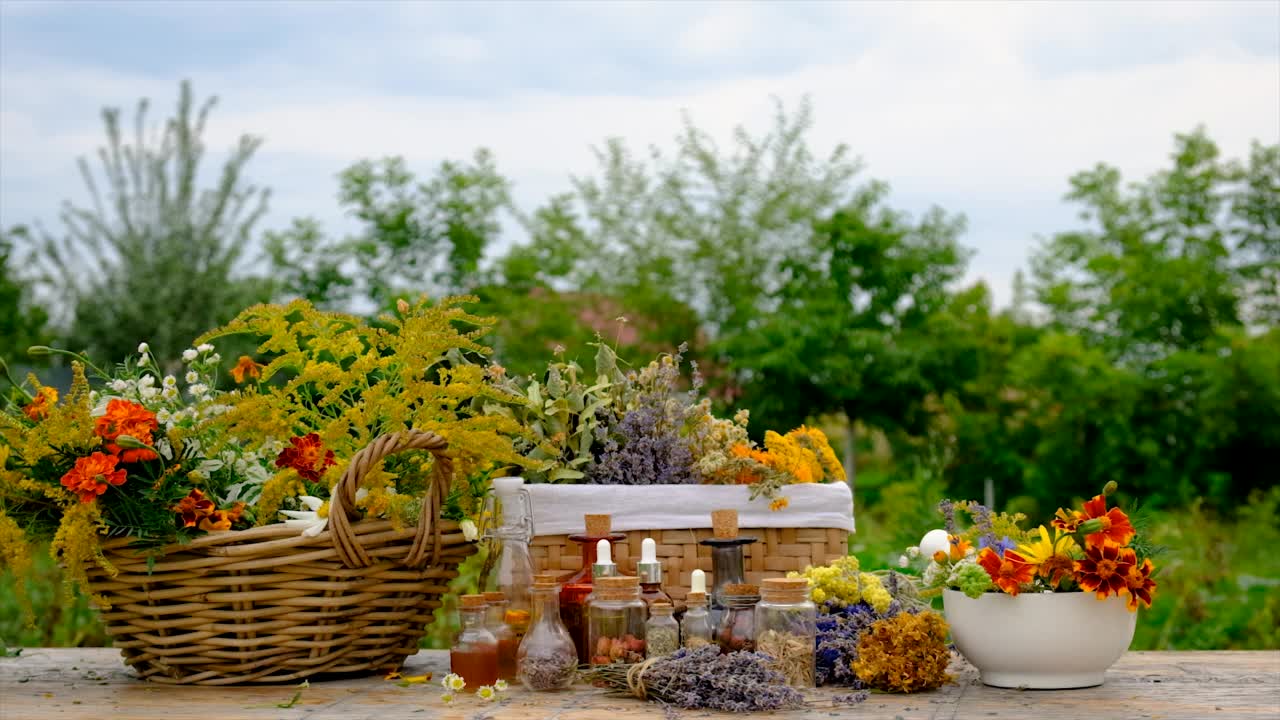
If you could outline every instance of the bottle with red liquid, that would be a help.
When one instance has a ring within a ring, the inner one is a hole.
[[[511,681],[516,678],[516,656],[520,642],[520,638],[508,623],[507,618],[509,613],[508,602],[503,592],[490,591],[483,594],[487,607],[486,625],[497,641],[498,653],[498,678]]]
[[[589,663],[587,601],[594,589],[594,579],[598,577],[616,575],[618,570],[611,562],[604,565],[598,564],[597,549],[600,540],[615,541],[625,540],[625,535],[611,532],[611,516],[607,514],[589,514],[584,516],[586,533],[571,535],[570,539],[582,546],[583,567],[563,581],[560,593],[560,613],[562,621],[573,640],[581,663]]]
[[[637,575],[640,581],[641,597],[649,608],[658,603],[674,606],[674,602],[668,593],[662,589],[662,565],[656,558],[656,541],[652,538],[645,538],[642,543],[642,552],[641,559],[637,564]]]
[[[484,595],[469,594],[460,597],[462,628],[450,652],[450,671],[462,677],[466,684],[465,691],[474,692],[481,686],[492,685],[498,680],[498,641],[486,626],[487,609]]]

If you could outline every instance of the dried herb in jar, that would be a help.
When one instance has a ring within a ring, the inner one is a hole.
[[[815,675],[814,654],[815,650],[813,637],[802,634],[766,630],[757,635],[755,651],[770,656],[770,667],[781,674],[792,687],[814,687]]]

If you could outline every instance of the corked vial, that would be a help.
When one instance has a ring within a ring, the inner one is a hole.
[[[639,578],[633,576],[615,576],[596,579],[594,592],[588,610],[588,646],[590,653],[590,664],[597,665],[616,663],[635,663],[643,661],[646,655],[646,630],[647,606],[640,596]]]
[[[771,656],[770,666],[783,675],[788,685],[798,688],[814,688],[816,675],[815,656],[817,608],[810,598],[809,581],[803,578],[778,578],[765,580],[762,585],[760,602],[755,606],[755,651]]]
[[[650,615],[646,625],[646,657],[650,659],[671,654],[680,648],[680,627],[673,615],[674,607],[671,603],[657,602],[648,606]]]
[[[744,650],[749,651],[755,650],[755,607],[760,600],[758,585],[747,583],[734,583],[724,586],[723,591],[724,610],[718,625],[717,640],[723,654]]]

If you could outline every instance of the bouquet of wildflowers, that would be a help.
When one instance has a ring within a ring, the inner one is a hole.
[[[505,379],[505,387],[525,400],[516,406],[490,404],[486,411],[519,420],[531,431],[528,439],[517,445],[531,464],[525,475],[532,481],[638,485],[696,484],[743,484],[751,487],[751,497],[768,497],[775,511],[787,507],[787,500],[778,493],[784,484],[845,481],[845,472],[821,429],[802,427],[787,433],[767,432],[762,448],[748,437],[749,412],[741,408],[729,419],[714,416],[710,399],[702,396],[702,378],[694,362],[685,376],[684,344],[673,354],[663,354],[638,370],[622,371],[617,355],[607,343],[596,343],[594,376],[574,361],[554,360],[540,378]]]
[[[1028,532],[1017,526],[1025,517],[994,512],[976,503],[944,500],[939,507],[947,528],[930,531],[918,546],[909,548],[899,563],[905,565],[917,557],[926,563],[921,582],[926,591],[958,590],[975,599],[990,591],[1016,595],[1025,592],[1094,592],[1100,600],[1113,596],[1124,597],[1130,610],[1150,606],[1155,590],[1153,551],[1142,539],[1127,514],[1117,507],[1107,508],[1107,498],[1115,493],[1116,483],[1110,482],[1102,493],[1083,503],[1081,509],[1059,509],[1050,524]],[[956,520],[957,510],[969,514],[974,524],[962,531]]]

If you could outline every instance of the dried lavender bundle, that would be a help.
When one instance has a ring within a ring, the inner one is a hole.
[[[632,665],[617,664],[593,667],[584,673],[585,680],[628,693],[636,697],[688,709],[712,709],[733,712],[763,711],[798,708],[804,706],[804,697],[799,691],[786,685],[784,676],[769,667],[770,658],[757,653],[739,651],[721,656],[718,647],[709,645],[697,648],[684,648],[671,655]]]

